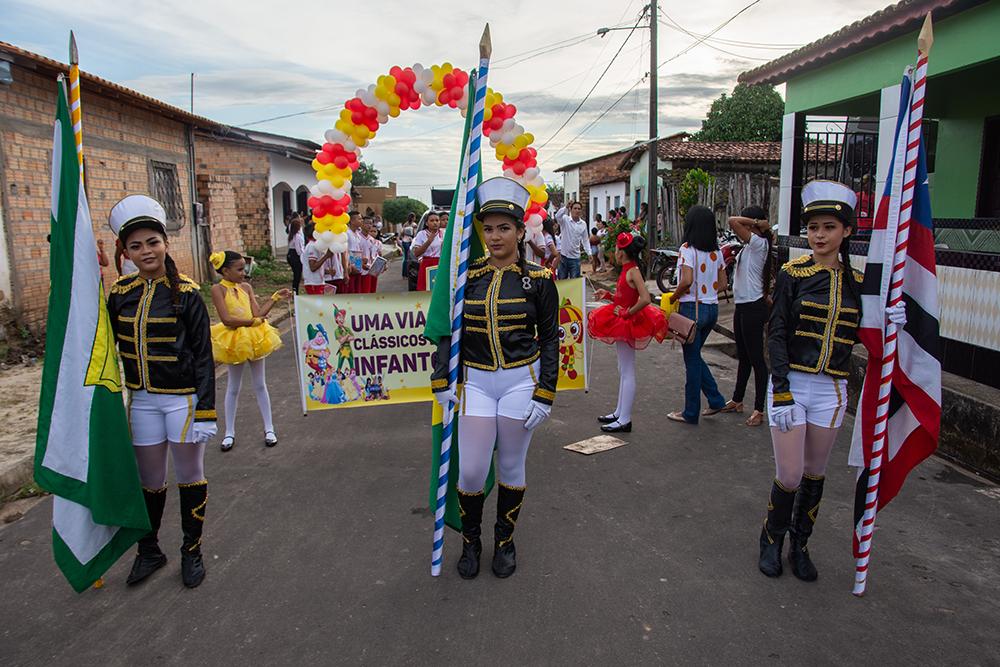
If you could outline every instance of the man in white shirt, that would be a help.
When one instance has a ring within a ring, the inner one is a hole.
[[[560,261],[558,269],[558,279],[580,278],[580,263],[581,251],[586,249],[589,239],[589,230],[586,221],[582,219],[582,205],[574,200],[568,207],[559,208],[555,216],[560,225]]]

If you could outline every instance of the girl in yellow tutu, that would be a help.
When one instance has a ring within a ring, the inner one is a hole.
[[[211,253],[210,262],[223,279],[211,289],[213,302],[221,322],[211,327],[214,360],[228,365],[228,378],[225,405],[226,432],[221,444],[222,451],[229,451],[235,443],[235,419],[238,399],[244,372],[249,366],[258,404],[264,424],[266,446],[273,447],[278,443],[273,426],[270,401],[266,385],[264,358],[282,345],[278,331],[264,319],[275,304],[290,297],[292,292],[287,288],[277,291],[263,305],[259,304],[249,283],[245,282],[246,262],[241,254],[231,251]]]

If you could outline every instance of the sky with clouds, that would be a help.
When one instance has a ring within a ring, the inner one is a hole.
[[[490,22],[494,48],[489,84],[518,108],[517,121],[536,136],[540,165],[547,181],[562,182],[554,168],[631,145],[648,134],[648,83],[638,86],[596,124],[591,123],[649,70],[649,32],[643,28],[628,36],[646,2],[642,0],[496,0],[477,4],[452,0],[355,2],[219,0],[132,1],[118,0],[0,0],[0,39],[66,63],[68,31],[75,30],[83,69],[185,109],[190,105],[190,72],[195,72],[195,112],[227,124],[321,141],[324,129],[331,127],[343,102],[395,65],[452,63],[466,70],[475,66],[483,23]],[[887,5],[887,0],[761,0],[704,43],[675,58],[697,40],[688,33],[707,34],[752,0],[721,0],[701,3],[662,1],[658,45],[659,72],[660,136],[683,130],[697,130],[713,99],[732,88],[739,73],[832,32]],[[384,126],[362,155],[403,193],[428,201],[430,187],[454,183],[461,140],[461,117],[448,107],[407,111]],[[556,132],[595,83],[621,46],[621,52],[584,106],[561,131]],[[491,155],[483,164],[486,175],[500,174]],[[316,112],[264,123],[255,121],[312,110]],[[599,27],[626,27],[598,38]],[[539,55],[537,49],[567,44]]]

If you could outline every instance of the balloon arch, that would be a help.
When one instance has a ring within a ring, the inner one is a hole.
[[[465,117],[469,99],[469,73],[446,63],[425,68],[419,64],[404,68],[395,66],[366,89],[360,89],[346,102],[334,127],[325,132],[325,143],[312,163],[317,179],[308,202],[313,212],[316,241],[321,248],[341,252],[348,250],[347,229],[351,199],[352,175],[359,167],[361,151],[375,136],[380,127],[404,111],[425,106],[447,106],[458,109]],[[498,160],[503,162],[504,175],[519,182],[530,192],[531,200],[524,222],[533,230],[538,230],[546,216],[547,191],[538,169],[533,135],[515,121],[517,107],[505,102],[501,94],[487,87],[484,113],[483,134],[487,136]]]

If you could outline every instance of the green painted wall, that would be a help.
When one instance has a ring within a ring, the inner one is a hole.
[[[904,67],[915,60],[917,30],[863,52],[834,62],[819,69],[806,72],[787,81],[785,112],[810,111],[839,102],[863,96],[899,82]],[[935,24],[935,39],[929,61],[929,77],[1000,57],[1000,0],[993,1],[950,17]]]

